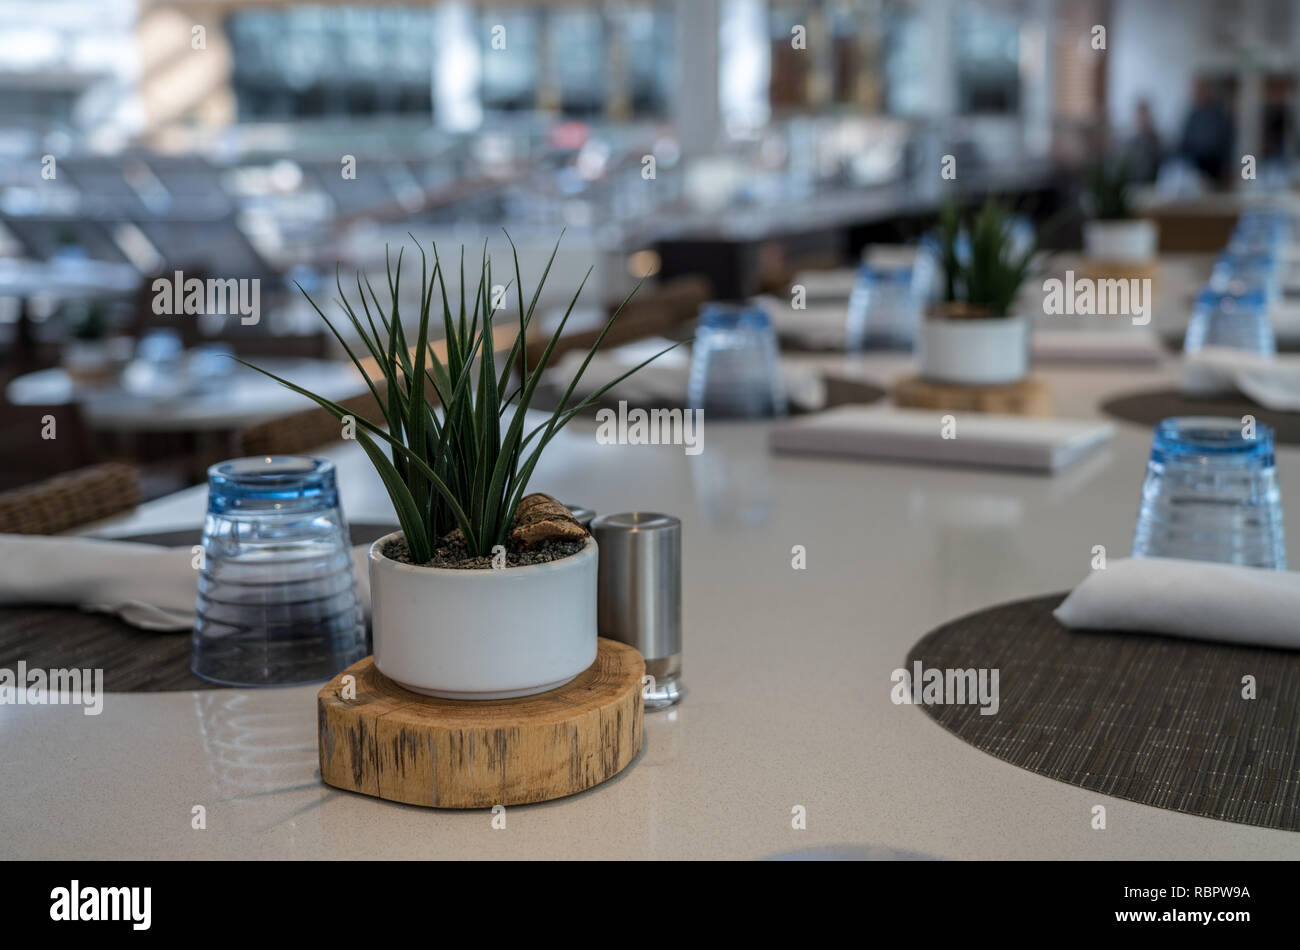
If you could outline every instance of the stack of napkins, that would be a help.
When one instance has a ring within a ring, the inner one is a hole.
[[[1064,626],[1075,629],[1150,633],[1290,649],[1300,649],[1300,574],[1216,563],[1162,558],[1138,558],[1111,560],[1105,569],[1095,570],[1060,604],[1054,615]]]
[[[771,447],[780,452],[851,456],[1054,472],[1068,467],[1110,440],[1115,428],[1109,423],[920,409],[844,406],[819,414],[778,424],[771,431]]]
[[[1187,396],[1210,396],[1238,392],[1267,408],[1282,411],[1300,411],[1300,356],[1264,356],[1246,351],[1220,347],[1206,347],[1200,351],[1184,355],[1180,379],[1180,389]]]
[[[191,547],[174,547],[81,537],[0,534],[0,605],[27,604],[70,606],[93,612],[112,613],[136,627],[156,631],[188,631],[193,629],[198,576]],[[369,545],[357,545],[351,552],[361,606],[368,617],[370,604],[367,554]]]

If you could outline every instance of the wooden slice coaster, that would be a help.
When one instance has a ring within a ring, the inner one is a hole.
[[[644,660],[633,647],[601,637],[595,663],[567,685],[538,695],[492,702],[444,700],[409,692],[382,675],[369,656],[332,679],[318,694],[318,741],[322,781],[336,787],[403,803],[446,808],[477,808],[545,801],[583,791],[617,774],[637,756],[642,744]],[[355,698],[345,699],[346,677],[354,677]]]
[[[902,407],[1034,416],[1050,416],[1052,412],[1050,391],[1046,384],[1032,377],[1007,385],[973,386],[934,382],[918,377],[911,377],[898,382],[891,393],[895,404]]]

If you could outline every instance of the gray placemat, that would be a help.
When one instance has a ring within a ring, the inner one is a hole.
[[[190,671],[191,635],[185,632],[154,632],[138,629],[111,615],[89,613],[65,607],[35,606],[0,607],[0,668],[15,669],[18,661],[25,661],[27,669],[104,669],[104,689],[109,692],[144,692],[228,688],[194,676]],[[148,534],[119,539],[172,546],[198,544],[201,532],[197,529]],[[397,529],[393,526],[360,523],[349,525],[353,545],[368,543]]]
[[[908,670],[919,660],[925,669],[999,669],[999,709],[995,715],[982,715],[978,704],[921,706],[942,726],[983,751],[1038,774],[1104,794],[1188,814],[1300,832],[1300,652],[1211,643],[1135,633],[1070,632],[1051,617],[1063,594],[996,606],[950,622],[923,637],[907,655]],[[1254,676],[1256,699],[1243,699],[1243,676]]]
[[[1221,416],[1240,420],[1245,414],[1253,415],[1257,422],[1268,424],[1275,431],[1275,442],[1282,444],[1300,444],[1300,413],[1271,410],[1241,396],[1209,397],[1189,397],[1171,387],[1147,391],[1125,394],[1102,403],[1102,411],[1121,420],[1152,426],[1167,418],[1181,416]]]

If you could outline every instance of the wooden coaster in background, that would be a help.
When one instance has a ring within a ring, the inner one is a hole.
[[[918,376],[907,378],[894,385],[892,397],[897,406],[904,407],[1033,416],[1050,416],[1052,412],[1050,390],[1044,383],[1032,376],[1007,385],[972,386],[929,381]]]
[[[497,701],[442,700],[407,691],[377,671],[370,656],[337,675],[318,694],[318,739],[321,780],[336,787],[402,803],[445,808],[479,808],[544,801],[577,793],[605,781],[625,768],[641,750],[643,715],[642,680],[646,666],[639,652],[630,646],[601,637],[595,663],[567,685],[537,695]],[[348,676],[355,678],[355,698],[345,698],[344,680]]]

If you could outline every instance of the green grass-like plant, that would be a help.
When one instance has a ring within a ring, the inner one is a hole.
[[[613,311],[549,418],[525,434],[525,414],[591,270],[582,281],[532,370],[528,368],[528,330],[559,246],[558,240],[530,299],[526,305],[516,248],[506,233],[514,260],[514,285],[519,314],[518,335],[498,371],[491,315],[492,271],[485,240],[477,288],[471,300],[466,299],[464,248],[460,254],[459,300],[454,307],[448,297],[443,268],[434,244],[432,271],[422,246],[418,331],[409,342],[398,309],[403,253],[398,253],[395,270],[386,252],[388,295],[383,305],[367,277],[356,275],[360,315],[336,276],[337,302],[379,372],[373,378],[334,323],[299,286],[361,374],[384,415],[383,427],[350,413],[337,404],[258,367],[246,364],[310,399],[341,420],[354,419],[356,440],[364,449],[389,494],[414,564],[428,563],[444,536],[458,528],[471,555],[490,556],[495,545],[506,545],[516,511],[544,448],[575,415],[600,398],[607,390],[674,347],[667,347],[570,406],[574,390],[612,325],[637,288]],[[441,359],[428,333],[435,318],[441,321],[446,353]],[[507,424],[502,418],[513,404],[515,412]],[[517,372],[517,385],[508,393],[513,370]]]
[[[968,304],[966,316],[1005,317],[1028,274],[1038,246],[1035,241],[1018,253],[1012,219],[1008,210],[993,200],[988,200],[970,222],[964,222],[956,206],[950,205],[941,210],[938,230],[939,264],[943,273],[945,300]],[[969,252],[964,256],[958,249],[963,233],[969,237]]]
[[[1127,220],[1133,216],[1129,197],[1130,174],[1127,160],[1117,160],[1109,162],[1103,160],[1092,166],[1087,175],[1087,188],[1091,215],[1098,220]]]

